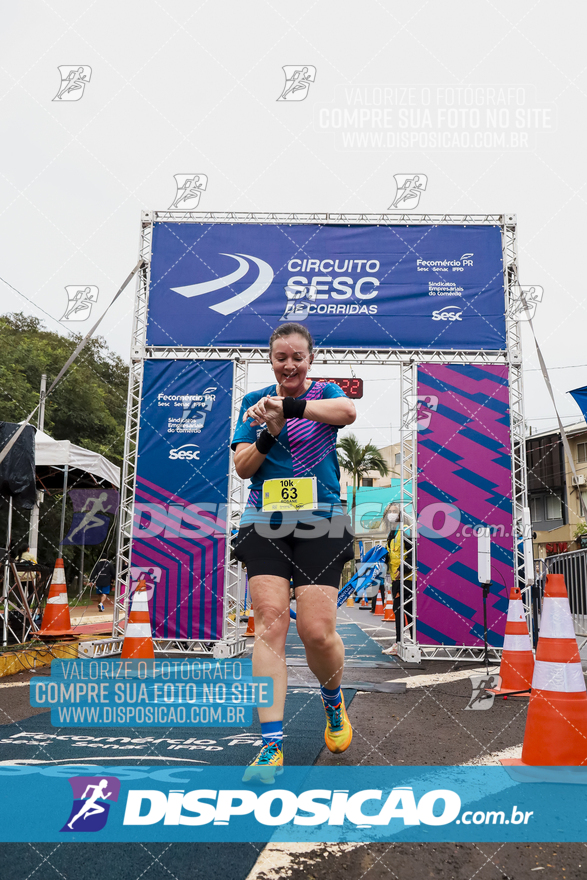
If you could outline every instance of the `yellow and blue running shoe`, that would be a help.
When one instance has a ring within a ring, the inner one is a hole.
[[[326,745],[331,752],[336,753],[342,753],[350,746],[352,739],[353,731],[346,710],[343,695],[341,691],[341,701],[338,705],[334,706],[328,704],[323,701],[327,720],[327,724],[324,736]]]
[[[261,782],[268,785],[274,782],[275,776],[283,774],[283,749],[281,743],[271,742],[262,747],[261,751],[246,769],[242,780],[243,782],[254,781]]]

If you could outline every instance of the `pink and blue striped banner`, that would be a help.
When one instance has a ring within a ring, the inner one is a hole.
[[[499,648],[503,643],[510,588],[514,585],[513,558],[514,543],[508,370],[502,365],[429,365],[418,368],[419,419],[417,448],[418,460],[418,526],[417,633],[420,644],[479,646],[484,643],[482,590],[477,577],[477,526],[489,526],[491,531],[492,583],[488,600],[488,643]]]

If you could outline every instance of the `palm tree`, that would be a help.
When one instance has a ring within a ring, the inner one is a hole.
[[[372,471],[378,471],[381,476],[387,476],[390,468],[378,449],[370,442],[362,446],[355,435],[351,433],[341,439],[337,446],[339,465],[352,474],[353,482],[352,513],[352,521],[353,533],[355,533],[356,503],[356,491],[359,479]],[[355,568],[355,564],[353,559],[353,573]]]

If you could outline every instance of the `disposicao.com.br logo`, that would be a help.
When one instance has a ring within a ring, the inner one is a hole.
[[[182,764],[116,766],[38,764],[0,765],[0,786],[10,787],[10,797],[0,799],[0,841],[44,841],[73,842],[88,831],[93,840],[118,842],[131,841],[205,842],[296,841],[368,842],[398,840],[415,842],[466,841],[587,841],[587,768],[553,768],[485,766],[438,767],[350,766],[285,766],[281,775],[270,784],[242,780],[249,754],[236,755],[239,765],[210,764],[215,753],[207,753],[207,761],[172,759]],[[47,803],[54,805],[54,819],[47,812]]]
[[[260,794],[248,789],[219,790],[205,789],[184,790],[176,788],[167,794],[159,790],[131,789],[128,793],[123,825],[154,825],[161,822],[166,825],[229,825],[234,817],[247,816],[263,826],[277,826],[291,823],[301,826],[342,825],[347,821],[359,828],[388,825],[394,819],[401,820],[405,826],[421,825],[446,825],[456,820],[461,810],[461,799],[455,791],[444,789],[432,790],[422,795],[417,802],[411,785],[395,787],[386,795],[383,789],[366,789],[350,794],[349,790],[308,789],[298,794],[286,789],[273,789]],[[364,813],[363,808],[371,801],[380,811]]]
[[[508,818],[505,810],[477,811],[466,810],[461,815],[461,799],[458,793],[449,789],[433,789],[416,798],[412,786],[395,786],[388,792],[382,789],[364,789],[351,794],[349,790],[308,789],[299,793],[286,789],[274,789],[259,793],[249,789],[192,789],[174,789],[166,793],[160,790],[131,789],[128,794],[123,822],[124,826],[165,825],[203,826],[208,824],[228,826],[235,817],[248,817],[250,824],[275,827],[291,824],[295,826],[342,826],[348,823],[358,829],[388,826],[396,820],[404,826],[445,826],[451,823],[469,825],[511,825],[527,824],[534,811],[521,811],[514,805]]]

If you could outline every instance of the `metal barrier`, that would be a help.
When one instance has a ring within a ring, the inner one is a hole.
[[[537,624],[543,597],[546,574],[554,573],[563,575],[565,579],[575,630],[581,648],[587,643],[587,550],[584,549],[546,557],[537,567],[537,573],[534,610],[535,620]]]

